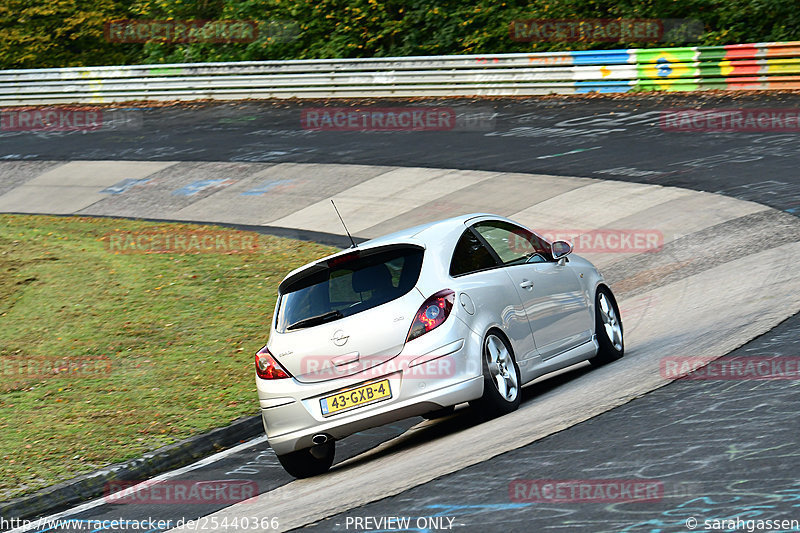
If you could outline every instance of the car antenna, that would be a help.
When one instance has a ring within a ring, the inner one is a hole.
[[[357,245],[354,240],[347,228],[342,217],[334,203],[333,199],[331,199],[331,202],[336,212],[339,217],[346,232],[348,237],[349,237],[352,244],[351,248],[357,248]]]

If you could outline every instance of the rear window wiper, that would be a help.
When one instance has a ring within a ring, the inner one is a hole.
[[[291,330],[320,324],[338,319],[343,318],[343,314],[338,310],[334,310],[320,315],[314,316],[300,320],[286,327],[286,330]]]

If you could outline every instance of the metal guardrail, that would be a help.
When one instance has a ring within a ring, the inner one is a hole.
[[[290,98],[459,96],[514,96],[595,92],[729,90],[800,89],[800,46],[799,42],[761,43],[723,46],[483,55],[272,61],[65,68],[0,71],[0,105],[10,106],[72,103],[93,104],[145,100],[172,100]]]

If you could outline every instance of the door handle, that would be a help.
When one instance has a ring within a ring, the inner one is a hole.
[[[521,288],[529,290],[533,288],[534,284],[534,282],[526,279],[519,284]]]

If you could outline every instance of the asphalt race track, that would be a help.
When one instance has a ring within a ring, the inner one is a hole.
[[[798,355],[800,332],[797,265],[800,252],[799,134],[784,131],[724,132],[664,131],[660,111],[675,108],[793,108],[800,98],[789,95],[727,97],[638,97],[424,102],[454,109],[459,122],[451,130],[420,132],[321,132],[302,129],[301,109],[321,104],[261,103],[125,109],[96,132],[0,134],[0,211],[142,217],[254,225],[305,236],[342,233],[322,204],[334,196],[355,235],[367,238],[419,222],[465,211],[492,210],[540,229],[646,228],[663,235],[663,249],[655,253],[585,253],[602,268],[620,299],[626,326],[627,358],[597,370],[581,365],[527,387],[519,412],[479,425],[465,408],[446,419],[420,423],[420,418],[369,431],[339,443],[334,471],[320,478],[291,482],[262,438],[169,478],[192,481],[247,479],[258,483],[260,497],[225,508],[221,505],[113,505],[101,500],[63,513],[69,519],[167,519],[275,517],[280,531],[307,526],[319,531],[391,530],[365,518],[411,517],[411,530],[512,531],[688,531],[685,520],[723,518],[800,519],[800,486],[792,473],[798,469],[797,380],[677,381],[659,375],[659,361],[668,356],[759,356],[777,360]],[[662,491],[654,502],[521,501],[512,487],[520,480],[597,480],[634,479],[656,482]],[[421,106],[420,102],[382,102],[374,107]]]
[[[685,520],[736,517],[743,519],[797,519],[800,482],[795,474],[800,466],[800,454],[794,445],[797,437],[796,406],[800,398],[800,388],[791,381],[765,381],[756,385],[743,381],[706,381],[698,382],[676,382],[628,404],[529,445],[374,503],[329,518],[307,529],[314,532],[347,531],[347,519],[388,516],[428,517],[449,516],[466,531],[585,531],[589,532],[688,531]],[[664,480],[660,501],[612,503],[590,502],[530,502],[514,500],[509,489],[516,480],[563,479],[627,479]],[[725,357],[766,356],[773,360],[796,356],[800,348],[800,316],[796,315],[769,332]],[[463,422],[455,415],[441,431],[456,430]],[[526,401],[532,401],[539,392],[528,387]]]
[[[458,118],[453,130],[413,132],[372,132],[312,131],[301,127],[302,109],[323,107],[323,102],[260,102],[166,107],[134,107],[106,114],[101,130],[88,132],[0,132],[0,160],[98,160],[292,162],[434,167],[590,177],[666,185],[717,192],[792,212],[800,206],[800,189],[796,169],[800,148],[795,131],[715,132],[672,131],[661,126],[662,111],[678,109],[799,109],[800,96],[787,94],[710,97],[696,94],[589,98],[561,97],[520,100],[427,100],[424,105],[453,109]],[[418,107],[423,103],[403,101],[364,101],[361,108]],[[333,100],[326,105],[342,107],[348,104]]]

